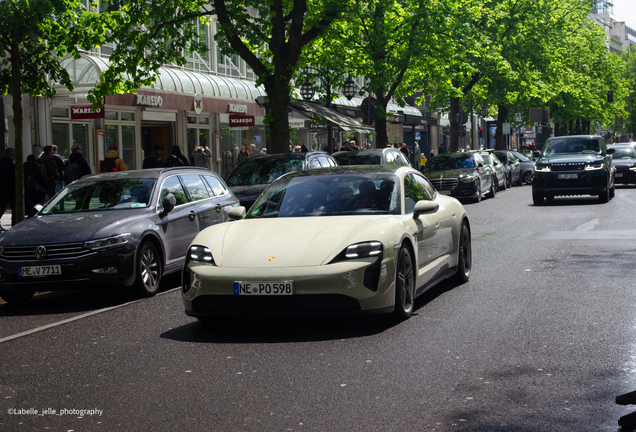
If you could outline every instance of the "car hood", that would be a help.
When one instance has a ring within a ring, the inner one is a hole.
[[[13,227],[4,234],[4,246],[34,245],[83,242],[88,240],[107,237],[113,235],[124,233],[124,230],[131,218],[136,219],[141,216],[139,208],[135,210],[124,210],[97,212],[81,212],[69,214],[47,215],[37,216],[27,219]]]
[[[636,159],[630,158],[628,159],[613,159],[613,164],[617,167],[625,168],[630,167],[636,165]]]
[[[594,154],[587,154],[578,153],[574,154],[558,154],[547,157],[542,157],[540,160],[541,163],[588,163],[603,160],[603,156],[598,155]]]
[[[335,217],[248,219],[223,224],[203,230],[194,240],[193,244],[206,245],[211,249],[216,265],[224,267],[259,268],[277,268],[321,265],[331,260],[349,245],[364,241],[382,241],[381,237],[389,238],[390,226],[399,222],[399,216],[343,216]]]
[[[433,180],[438,179],[441,177],[448,178],[471,175],[475,172],[475,168],[465,168],[463,169],[444,170],[434,171],[424,171],[423,173],[428,179]]]

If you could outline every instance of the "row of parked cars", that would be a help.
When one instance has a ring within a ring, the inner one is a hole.
[[[495,197],[497,191],[505,189],[514,185],[532,184],[534,169],[534,162],[519,152],[507,150],[480,150],[476,151],[467,151],[440,154],[428,161],[423,172],[440,193],[452,196],[459,199],[470,199],[478,203],[484,196]]]
[[[84,289],[99,285],[121,284],[133,287],[144,297],[158,293],[162,277],[170,273],[182,271],[182,294],[186,313],[202,320],[217,315],[288,313],[314,314],[333,313],[393,312],[402,319],[411,315],[415,298],[443,279],[454,278],[460,283],[469,279],[472,263],[470,223],[461,203],[438,192],[422,173],[410,167],[407,159],[396,148],[330,154],[318,152],[254,156],[241,163],[226,180],[204,168],[178,167],[88,175],[66,186],[33,216],[0,235],[0,295],[7,303],[24,304],[38,291]]]

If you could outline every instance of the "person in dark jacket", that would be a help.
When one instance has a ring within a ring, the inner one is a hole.
[[[52,155],[52,146],[47,146],[44,147],[42,155],[38,158],[38,163],[44,165],[47,179],[46,184],[46,190],[49,201],[55,195],[56,181],[61,177],[57,169],[57,164],[54,157]]]
[[[155,168],[161,168],[166,166],[165,162],[162,158],[159,153],[160,147],[158,146],[154,146],[152,151],[149,156],[144,159],[142,165],[142,169]]]
[[[4,150],[4,156],[0,160],[0,218],[2,217],[8,204],[12,212],[12,220],[11,224],[13,227],[15,220],[15,166],[14,162],[15,158],[15,150],[9,147]]]
[[[54,158],[57,165],[57,169],[61,179],[56,179],[56,184],[55,193],[59,192],[63,188],[65,184],[64,180],[65,170],[65,164],[64,160],[60,154],[58,154],[58,148],[55,144],[51,145],[52,151],[52,155]]]
[[[25,215],[30,216],[32,215],[33,209],[36,204],[43,204],[45,200],[46,192],[45,186],[47,181],[42,171],[38,167],[37,161],[34,155],[28,155],[26,161],[23,165],[24,177],[25,214]]]
[[[190,165],[186,157],[182,153],[180,147],[177,145],[173,145],[172,149],[172,153],[170,157],[168,157],[167,162],[167,166],[170,167],[188,166]]]
[[[238,156],[236,165],[239,165],[250,157],[250,155],[247,149],[247,145],[243,145],[241,150]]]
[[[67,161],[65,169],[66,176],[65,180],[66,184],[68,184],[73,181],[84,176],[92,173],[90,166],[88,162],[83,156],[81,147],[77,144],[73,144],[71,148],[72,152]],[[69,168],[72,164],[76,164],[79,169],[79,177],[72,173],[75,173],[75,169],[73,167]]]

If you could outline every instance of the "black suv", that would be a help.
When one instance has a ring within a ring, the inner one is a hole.
[[[545,197],[549,202],[556,196],[581,195],[598,195],[600,202],[606,203],[614,196],[615,186],[615,169],[610,155],[614,153],[614,149],[608,149],[601,136],[573,136],[557,137],[548,139],[542,152],[536,150],[532,155],[539,158],[536,162],[532,190],[533,201],[535,205],[542,205]]]
[[[97,285],[118,283],[128,286],[135,285],[142,296],[151,296],[158,292],[162,276],[182,269],[190,242],[204,228],[229,220],[229,209],[238,206],[238,201],[219,176],[203,168],[191,167],[170,168],[104,173],[85,176],[62,189],[34,216],[9,229],[0,239],[0,297],[9,303],[22,303],[27,301],[38,291],[89,289]]]
[[[304,153],[289,153],[265,155],[258,155],[250,157],[239,165],[226,179],[226,183],[239,200],[241,205],[248,210],[264,190],[275,180],[282,175],[294,171],[301,171],[316,168],[325,168],[339,165],[327,152],[317,151]]]

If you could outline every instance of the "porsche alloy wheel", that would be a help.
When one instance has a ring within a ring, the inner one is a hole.
[[[161,267],[160,257],[154,245],[149,242],[144,242],[139,249],[137,261],[137,286],[141,294],[148,297],[156,294],[159,289],[162,272]]]
[[[458,263],[456,277],[457,282],[464,283],[468,281],[470,276],[472,264],[472,257],[471,238],[470,231],[466,222],[464,222],[460,230],[460,234],[458,256]]]
[[[395,288],[396,292],[395,301],[395,313],[400,319],[405,319],[411,316],[414,306],[415,282],[415,275],[412,256],[409,248],[403,245],[399,251],[397,259],[397,264]]]

